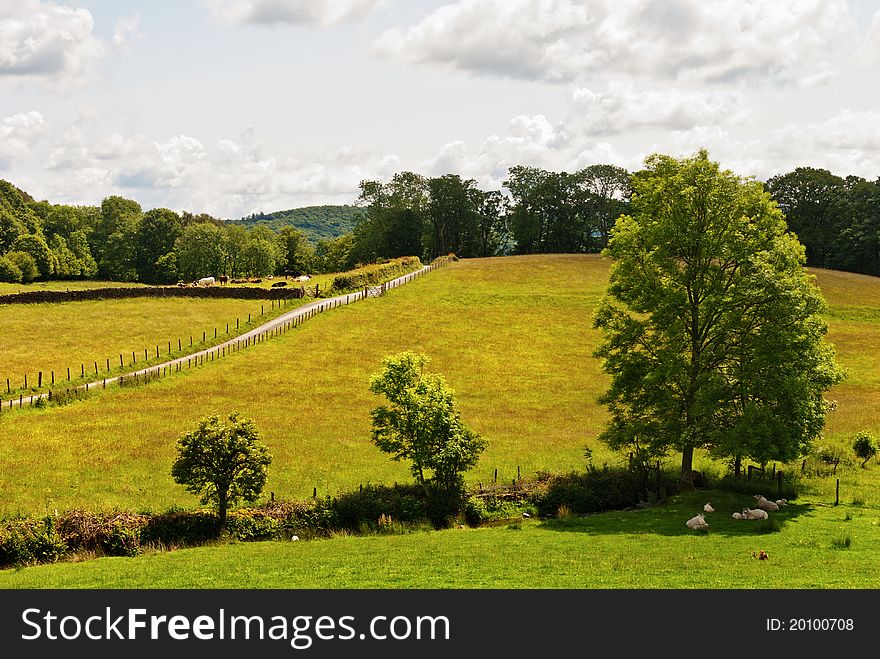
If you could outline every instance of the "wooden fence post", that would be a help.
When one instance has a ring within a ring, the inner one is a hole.
[[[836,478],[835,504],[835,506],[839,505],[839,498],[840,480]]]
[[[42,371],[38,372],[38,388],[41,388],[42,386]]]

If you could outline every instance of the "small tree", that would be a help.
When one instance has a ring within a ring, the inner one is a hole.
[[[379,406],[371,411],[373,443],[384,452],[391,454],[394,460],[409,460],[414,478],[429,496],[433,490],[445,498],[463,493],[463,473],[477,464],[480,455],[486,446],[486,440],[462,422],[452,391],[441,376],[424,371],[428,358],[424,355],[405,352],[383,359],[383,371],[372,375],[370,386],[371,393],[385,396],[391,404]]]
[[[878,450],[877,446],[873,438],[869,433],[863,431],[856,434],[853,443],[853,449],[857,457],[863,460],[861,467],[865,468],[868,461],[876,455]]]
[[[201,496],[201,503],[206,504],[213,503],[217,507],[221,529],[225,527],[228,508],[235,505],[239,500],[254,501],[260,494],[267,480],[267,473],[271,458],[267,448],[260,440],[259,433],[253,421],[233,413],[224,421],[215,414],[200,420],[196,429],[182,435],[177,442],[179,454],[172,467],[172,476],[175,482],[186,486],[186,490]]]

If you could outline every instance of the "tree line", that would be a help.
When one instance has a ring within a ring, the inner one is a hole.
[[[521,165],[510,168],[501,190],[482,190],[475,181],[453,173],[430,178],[410,171],[396,172],[389,181],[362,180],[357,201],[362,217],[351,232],[314,242],[298,227],[226,222],[206,214],[180,213],[161,208],[144,211],[136,201],[118,196],[106,197],[99,206],[75,206],[37,201],[7,181],[0,180],[0,281],[27,282],[37,279],[101,279],[166,284],[220,274],[236,277],[258,277],[272,274],[340,271],[379,260],[412,255],[429,260],[451,252],[466,258],[515,254],[600,252],[607,244],[616,219],[631,212],[634,182],[640,174],[610,164],[595,164],[570,174]],[[880,275],[880,182],[853,176],[840,177],[820,168],[802,167],[769,179],[764,186],[782,211],[790,229],[805,246],[808,266]]]

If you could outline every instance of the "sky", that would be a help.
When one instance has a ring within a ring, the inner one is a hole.
[[[144,207],[207,212],[222,219],[316,204],[354,203],[361,179],[385,179],[404,169],[430,176],[454,173],[477,180],[482,189],[501,189],[509,166],[526,165],[571,172],[596,163],[612,163],[634,171],[651,152],[683,157],[703,148],[727,169],[763,180],[799,166],[822,167],[840,175],[880,176],[880,4],[864,0],[373,0],[0,0],[0,175],[36,197],[56,203],[96,204],[113,193],[135,199]]]

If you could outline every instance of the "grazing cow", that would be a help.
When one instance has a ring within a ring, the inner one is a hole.
[[[221,275],[218,279],[220,284],[222,285],[226,285],[229,281],[229,277],[225,275]]]
[[[271,283],[271,288],[279,288],[288,286],[286,281],[279,281],[272,284]]]
[[[212,286],[215,282],[215,277],[204,277],[199,279],[197,283],[198,286],[203,286],[208,287]]]

